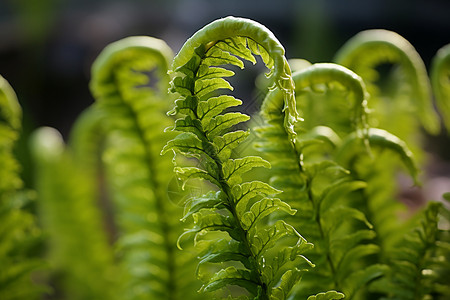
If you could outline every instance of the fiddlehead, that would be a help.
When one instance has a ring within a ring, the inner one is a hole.
[[[324,123],[317,123],[313,126],[324,125],[334,127],[329,120],[319,114],[330,115],[323,111],[312,113],[312,107],[321,105],[316,98],[318,93],[323,93],[323,90],[333,90],[338,89],[344,90],[340,96],[335,98],[336,101],[329,100],[330,96],[324,98],[325,106],[333,106],[333,101],[342,104],[347,104],[346,109],[350,111],[352,115],[347,116],[351,121],[351,127],[347,128],[348,132],[357,129],[363,131],[367,126],[367,101],[369,96],[365,88],[365,85],[360,77],[348,69],[337,64],[325,63],[319,63],[303,69],[295,73],[294,77],[297,99],[303,94],[312,91],[313,93],[311,101],[307,103],[301,103],[297,100],[297,108],[301,109],[302,114],[305,118],[318,119]],[[279,103],[274,99],[280,99],[276,92],[265,100],[261,109],[263,116],[268,120],[275,118],[279,112]],[[305,125],[302,123],[298,123],[304,125],[300,127],[305,131]],[[307,127],[306,130],[312,129],[312,127]],[[274,100],[270,99],[271,96]]]
[[[367,84],[372,97],[371,103],[375,108],[373,114],[373,127],[378,127],[386,129],[403,139],[410,138],[411,130],[416,131],[417,125],[412,126],[407,124],[416,124],[416,120],[407,115],[413,114],[419,118],[423,127],[431,134],[436,134],[439,130],[439,125],[437,115],[433,108],[430,84],[424,63],[412,45],[405,39],[396,33],[385,30],[367,30],[358,34],[347,42],[338,52],[335,57],[335,62],[349,68],[361,76]],[[375,68],[384,63],[396,64],[400,67],[401,77],[406,84],[401,85],[402,81],[397,79],[399,92],[391,99],[386,100],[384,106],[374,91],[374,83],[377,79],[378,74]],[[400,121],[389,125],[393,119]],[[409,95],[405,99],[404,94]],[[402,86],[408,90],[401,89]]]
[[[316,268],[306,274],[296,292],[296,298],[301,299],[309,295],[332,289],[344,291],[347,297],[351,298],[366,283],[380,275],[380,267],[374,266],[358,271],[359,264],[350,263],[350,257],[357,259],[377,252],[376,245],[362,242],[372,239],[374,235],[370,225],[362,212],[349,206],[344,196],[354,191],[366,187],[364,182],[352,180],[347,171],[335,163],[323,157],[319,160],[310,160],[304,152],[306,148],[325,140],[337,147],[340,139],[329,127],[322,127],[311,134],[305,128],[306,134],[299,134],[294,148],[287,140],[287,134],[280,124],[282,117],[282,109],[279,91],[275,90],[267,95],[262,107],[262,112],[267,124],[257,130],[263,140],[256,144],[257,148],[271,157],[274,170],[272,180],[274,186],[284,191],[280,197],[300,212],[288,220],[315,246],[309,257],[316,263]],[[293,74],[297,94],[308,87],[312,89],[317,85],[329,85],[338,84],[353,94],[348,93],[346,98],[338,100],[349,101],[350,96],[354,96],[353,107],[354,114],[353,119],[354,129],[360,128],[360,140],[363,144],[367,136],[366,113],[367,92],[361,78],[346,68],[333,64],[316,64]],[[355,222],[365,224],[369,229],[365,228],[347,235],[350,224]],[[353,256],[357,252],[359,257]],[[309,116],[304,114],[305,119]]]
[[[172,91],[181,95],[171,113],[181,115],[172,130],[182,132],[174,139],[168,142],[162,153],[172,150],[176,153],[195,158],[200,162],[199,166],[175,166],[175,172],[182,181],[195,178],[205,179],[217,187],[219,191],[209,193],[202,197],[194,198],[187,204],[185,218],[192,216],[195,226],[185,234],[194,234],[197,245],[201,246],[201,267],[206,263],[222,263],[223,268],[207,278],[201,290],[211,292],[233,284],[246,289],[252,299],[286,299],[292,288],[300,278],[302,271],[309,263],[302,253],[311,246],[292,226],[280,220],[266,227],[263,219],[277,210],[290,214],[296,213],[287,204],[271,196],[280,192],[262,181],[242,182],[242,175],[256,167],[270,167],[269,163],[256,155],[232,159],[233,150],[249,135],[249,131],[231,130],[232,126],[249,120],[250,116],[233,112],[221,113],[226,109],[240,105],[241,101],[229,95],[211,96],[220,89],[233,89],[223,77],[233,76],[234,72],[218,66],[231,64],[243,67],[242,58],[255,63],[255,55],[259,55],[270,70],[269,76],[281,91],[283,98],[283,107],[286,117],[282,120],[291,142],[295,136],[293,126],[297,118],[292,81],[282,46],[268,29],[253,21],[239,18],[229,17],[212,22],[197,32],[185,43],[173,62],[172,69],[175,74],[172,84]],[[208,234],[215,236],[219,230],[228,234],[222,239],[207,239]],[[276,248],[286,237],[293,243],[281,249]]]
[[[430,78],[437,106],[442,115],[444,125],[446,126],[448,132],[450,132],[450,44],[439,49],[432,61]]]
[[[243,62],[232,55],[239,56],[254,63],[257,62],[252,54],[260,55],[270,72],[266,75],[272,79],[272,84],[280,89],[283,95],[283,109],[286,113],[284,121],[292,140],[295,136],[294,125],[298,119],[293,92],[293,85],[290,68],[284,55],[285,50],[273,34],[267,30],[261,30],[262,26],[254,21],[240,22],[240,18],[227,17],[226,21],[220,20],[208,24],[204,29],[199,31],[186,41],[179,53],[174,59],[172,69],[177,69],[187,75],[194,75],[192,68],[199,65],[197,60],[206,52],[210,52],[206,62],[198,74],[204,78],[199,78],[196,82],[196,86],[190,87],[197,93],[199,98],[216,89],[231,88],[223,78],[232,76],[234,72],[230,71],[221,74],[223,68],[213,69],[207,65],[217,65],[217,62],[235,65],[244,68]],[[178,77],[179,82],[174,81],[175,86],[187,88],[193,83],[188,81],[189,76],[182,79]],[[234,38],[237,32],[243,35]],[[223,52],[229,54],[222,57]],[[201,74],[208,70],[208,74]],[[214,35],[207,34],[213,31]]]
[[[37,267],[41,267],[42,263],[31,254],[31,248],[35,246],[40,236],[40,232],[35,223],[34,216],[23,208],[29,200],[23,190],[23,184],[19,175],[20,166],[13,154],[15,144],[19,137],[19,133],[21,128],[22,112],[14,91],[6,80],[0,75],[0,220],[0,299],[38,299],[40,289],[31,282],[31,274]]]
[[[187,294],[195,295],[192,291],[199,287],[183,272],[195,270],[195,265],[189,263],[191,258],[188,253],[178,253],[176,247],[176,238],[182,231],[179,221],[182,215],[182,209],[168,199],[168,187],[172,177],[166,170],[172,165],[169,158],[159,156],[161,150],[167,139],[163,129],[170,125],[171,119],[165,115],[169,104],[167,90],[170,81],[166,71],[173,54],[168,46],[161,40],[149,37],[131,37],[116,42],[106,47],[95,61],[92,70],[91,90],[96,100],[94,109],[99,110],[104,116],[102,121],[105,132],[105,148],[102,154],[108,189],[117,211],[115,215],[119,232],[119,239],[116,244],[122,265],[127,272],[125,276],[125,298],[136,299],[158,298],[165,299],[180,299]],[[152,72],[158,80],[155,84],[145,72]]]

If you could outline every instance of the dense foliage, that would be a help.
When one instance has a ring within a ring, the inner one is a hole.
[[[303,59],[287,60],[284,48],[271,31],[259,23],[243,18],[226,17],[208,24],[187,40],[175,57],[163,40],[142,36],[125,38],[106,47],[93,64],[90,88],[96,101],[78,119],[66,144],[54,128],[40,128],[33,135],[29,144],[34,163],[34,191],[25,191],[21,182],[19,164],[14,156],[14,143],[18,139],[21,121],[20,108],[12,88],[0,77],[0,299],[7,299],[196,299],[259,299],[263,300],[306,299],[448,299],[450,295],[450,210],[447,202],[430,200],[415,212],[398,199],[401,178],[409,177],[408,184],[420,186],[427,160],[421,138],[423,127],[430,135],[440,132],[439,116],[433,105],[434,97],[445,126],[449,127],[450,48],[446,45],[436,55],[429,78],[420,56],[402,36],[386,30],[373,30],[360,33],[343,46],[332,63],[311,64]],[[230,78],[250,64],[264,64],[268,83],[259,112],[246,112],[233,92]],[[387,63],[393,66],[387,85],[381,84],[378,66]]]

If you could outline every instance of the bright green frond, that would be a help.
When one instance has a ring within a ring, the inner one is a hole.
[[[174,131],[183,131],[176,138],[168,142],[163,151],[172,150],[185,156],[197,158],[199,165],[182,167],[177,164],[175,171],[178,177],[184,181],[193,178],[205,179],[214,184],[219,190],[219,194],[210,193],[204,196],[194,198],[187,203],[185,216],[192,216],[195,223],[194,227],[185,232],[182,236],[194,235],[197,247],[207,249],[200,263],[203,269],[204,265],[221,263],[227,267],[208,278],[201,291],[215,291],[231,285],[237,285],[246,289],[254,299],[271,299],[271,293],[281,293],[287,296],[304,271],[304,267],[292,276],[282,274],[277,270],[296,259],[307,248],[297,247],[290,247],[292,255],[287,259],[278,260],[279,265],[273,273],[270,266],[264,263],[267,248],[272,248],[283,234],[290,236],[292,227],[277,225],[277,233],[270,238],[270,233],[257,238],[258,230],[265,230],[267,217],[277,211],[293,215],[296,211],[279,199],[270,198],[280,191],[263,182],[258,181],[242,182],[246,173],[257,167],[270,168],[270,163],[258,156],[239,157],[239,152],[234,150],[250,135],[250,131],[234,129],[236,125],[248,121],[250,116],[237,112],[231,112],[230,108],[241,105],[242,101],[221,93],[232,88],[224,78],[234,75],[234,72],[226,70],[224,66],[231,65],[244,68],[243,59],[256,64],[255,55],[259,55],[269,70],[268,75],[282,92],[286,117],[282,123],[292,142],[294,136],[293,125],[297,119],[292,79],[290,69],[284,56],[284,49],[268,29],[253,21],[239,18],[228,17],[211,23],[194,34],[183,46],[173,61],[172,70],[175,76],[171,83],[171,91],[180,94],[181,98],[175,101],[175,107],[169,114],[184,114],[175,123]],[[226,231],[229,239],[221,250],[212,242],[207,242],[205,235],[214,237],[218,231]],[[253,249],[251,241],[261,240],[266,246],[258,250]],[[232,262],[241,262],[245,269],[236,269]],[[281,281],[277,288],[272,289],[273,282]],[[301,239],[298,235],[293,239]]]
[[[450,64],[450,44],[440,48],[434,57],[432,62],[430,76],[432,87],[437,105],[442,115],[442,119],[448,131],[450,132]]]

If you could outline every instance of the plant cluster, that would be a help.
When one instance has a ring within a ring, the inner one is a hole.
[[[448,299],[450,295],[450,213],[447,203],[431,200],[413,213],[398,199],[399,177],[409,173],[411,185],[420,185],[423,175],[419,172],[427,163],[422,143],[422,128],[432,135],[440,131],[439,117],[433,106],[434,98],[445,126],[450,131],[450,47],[443,47],[434,58],[430,78],[420,57],[411,44],[398,34],[384,30],[371,30],[360,33],[342,47],[333,62],[312,64],[304,60],[288,60],[281,44],[269,29],[258,23],[244,18],[227,17],[208,24],[187,40],[175,57],[163,40],[142,36],[125,38],[106,47],[93,64],[90,88],[96,101],[77,120],[66,144],[57,130],[47,127],[37,129],[30,141],[35,173],[33,192],[24,188],[19,175],[20,167],[13,154],[21,122],[20,108],[12,88],[0,77],[0,216],[0,299],[37,299],[45,294],[49,299],[256,299],[264,300],[307,299]],[[243,102],[235,97],[229,79],[250,63],[261,63],[267,68],[265,97],[257,114],[239,109]],[[381,64],[393,65],[388,75],[378,71]],[[384,85],[382,76],[389,76]]]

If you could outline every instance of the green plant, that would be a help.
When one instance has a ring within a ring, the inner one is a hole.
[[[429,134],[437,134],[439,130],[439,119],[433,107],[431,87],[425,66],[420,56],[414,48],[405,38],[394,32],[386,30],[366,30],[353,37],[337,52],[334,61],[352,70],[362,77],[366,84],[371,95],[369,108],[373,110],[369,122],[371,126],[385,129],[409,143],[413,151],[421,146],[415,146],[421,143],[417,136],[421,125]],[[386,70],[388,66],[392,67]]]
[[[172,51],[163,41],[147,37],[130,37],[110,45],[102,52],[94,63],[92,70],[91,89],[97,101],[94,108],[100,111],[104,118],[102,123],[107,134],[103,154],[107,191],[115,205],[116,224],[119,236],[117,244],[123,269],[127,272],[124,289],[128,298],[135,299],[152,296],[157,298],[178,299],[195,286],[183,273],[182,264],[188,269],[185,257],[176,252],[176,238],[183,231],[177,222],[182,215],[182,209],[168,200],[167,188],[172,177],[170,173],[158,171],[165,170],[171,165],[170,160],[160,157],[159,153],[165,142],[163,131],[170,123],[170,119],[164,115],[170,103],[165,96],[168,86],[167,68],[172,58]],[[151,83],[149,75],[143,72],[153,72],[155,81]]]
[[[67,286],[60,292],[76,299],[124,298],[137,299],[152,297],[168,299],[181,299],[186,294],[192,294],[198,286],[186,273],[195,270],[191,255],[178,253],[175,240],[182,231],[179,221],[182,215],[182,208],[169,201],[168,188],[172,177],[170,172],[158,172],[168,169],[171,164],[169,159],[161,159],[159,153],[165,141],[163,129],[171,123],[165,112],[170,104],[164,96],[168,86],[167,67],[172,55],[171,51],[163,41],[148,37],[129,37],[112,44],[101,53],[94,63],[92,70],[91,89],[97,102],[87,109],[77,121],[71,134],[67,153],[62,154],[64,146],[49,129],[43,129],[37,133],[33,147],[38,161],[37,189],[42,199],[42,216],[46,230],[50,233],[50,259],[60,264],[54,269],[67,275]],[[109,224],[109,233],[104,231],[106,216],[99,213],[99,208],[112,207],[113,224]],[[91,253],[89,262],[80,263],[84,256],[77,253]],[[114,250],[105,240],[112,235]],[[73,214],[72,211],[83,211],[83,215]],[[154,82],[150,82],[150,72],[153,72]],[[102,202],[97,201],[101,197],[107,200]],[[73,239],[74,235],[83,239]],[[90,274],[91,278],[82,274]],[[104,292],[106,288],[110,295]]]
[[[449,106],[450,90],[449,74],[450,70],[450,45],[447,45],[438,50],[438,51],[433,59],[431,68],[431,72],[430,77],[436,101],[436,103],[439,108],[442,115],[443,122],[449,132],[450,126],[450,110]]]
[[[42,267],[43,263],[33,252],[41,236],[41,232],[36,225],[34,216],[29,210],[29,205],[31,200],[30,193],[24,190],[23,183],[20,177],[20,166],[14,155],[14,147],[20,133],[22,112],[13,89],[5,79],[0,76],[0,220],[0,299],[37,299],[42,289],[32,283],[30,275],[37,267]]]
[[[302,254],[310,245],[293,227],[281,220],[265,226],[264,218],[279,210],[289,214],[296,213],[285,202],[271,196],[280,192],[260,180],[242,182],[242,176],[254,167],[270,167],[269,163],[258,156],[232,157],[232,152],[248,135],[249,131],[231,130],[232,126],[248,120],[249,116],[236,112],[221,113],[228,108],[240,105],[241,101],[229,95],[210,95],[220,89],[233,89],[223,77],[233,76],[233,72],[217,66],[232,64],[244,68],[242,58],[256,63],[254,56],[259,54],[270,71],[269,75],[284,97],[285,118],[283,122],[290,137],[296,136],[292,126],[297,116],[293,100],[293,86],[289,66],[284,55],[284,49],[268,30],[259,24],[248,20],[228,17],[214,22],[201,29],[188,40],[173,61],[172,70],[177,73],[172,82],[172,91],[182,95],[172,112],[184,114],[175,123],[173,130],[181,132],[176,138],[168,142],[162,153],[170,150],[198,160],[200,166],[175,166],[177,177],[184,181],[194,178],[205,179],[217,187],[219,191],[209,193],[202,197],[190,199],[184,219],[192,215],[194,227],[186,233],[194,233],[194,239],[202,248],[201,263],[228,263],[212,275],[206,277],[206,283],[202,286],[202,291],[215,291],[230,284],[244,287],[253,299],[286,299],[292,288],[300,278],[303,270],[309,263]],[[286,237],[294,240],[278,253],[273,249]],[[210,238],[206,233],[212,233],[214,238],[217,231],[228,233],[219,240]],[[238,267],[231,262],[239,262]]]
[[[58,131],[42,127],[33,136],[30,147],[33,152],[37,214],[43,237],[33,220],[33,211],[28,204],[31,193],[24,191],[19,175],[19,166],[12,154],[20,123],[20,109],[11,88],[1,80],[0,167],[0,246],[0,294],[3,299],[20,299],[25,291],[38,297],[39,289],[30,289],[30,275],[55,287],[45,297],[53,299],[309,299],[445,299],[449,298],[450,212],[446,204],[431,202],[409,218],[398,217],[409,208],[398,201],[396,177],[406,170],[418,186],[425,161],[422,145],[413,138],[421,125],[434,134],[438,129],[438,120],[430,105],[430,89],[423,63],[411,45],[395,33],[384,31],[368,31],[357,36],[340,51],[336,60],[350,68],[334,63],[311,64],[305,60],[286,60],[284,47],[266,27],[248,19],[228,17],[210,23],[189,38],[175,57],[163,40],[142,36],[125,38],[106,47],[94,62],[90,87],[96,102],[77,119],[66,146]],[[268,70],[269,88],[258,78],[257,88],[266,94],[259,114],[246,114],[227,79],[251,63],[262,61]],[[441,114],[446,117],[446,51],[443,47],[434,62],[431,80]],[[399,65],[399,70],[392,73],[397,80],[385,90],[383,61]],[[48,265],[44,271],[33,273],[40,252]],[[398,116],[410,127],[402,131],[391,116]],[[420,124],[407,115],[413,111],[422,119]],[[406,104],[409,113],[400,112]],[[45,242],[36,245],[38,236]]]
[[[332,289],[343,291],[350,298],[360,287],[373,278],[379,276],[379,270],[376,266],[357,272],[361,265],[355,262],[357,258],[372,254],[377,248],[372,244],[361,244],[365,240],[372,240],[374,234],[369,223],[363,213],[346,202],[346,195],[354,191],[366,187],[363,181],[354,181],[344,169],[326,157],[316,149],[339,148],[340,136],[325,124],[317,124],[312,128],[302,127],[295,144],[290,143],[286,132],[279,122],[282,113],[281,98],[278,90],[274,90],[267,95],[261,110],[267,124],[257,130],[263,140],[256,145],[260,151],[269,154],[275,170],[271,178],[275,186],[284,191],[281,198],[298,210],[298,214],[290,220],[308,241],[312,242],[315,246],[309,257],[316,263],[316,267],[305,275],[296,292],[296,297],[301,299],[315,293]],[[351,102],[353,119],[350,123],[359,133],[359,140],[364,143],[367,134],[366,113],[367,92],[361,78],[346,68],[333,64],[315,64],[296,72],[293,76],[297,94],[305,93],[309,88],[314,91],[319,86],[326,83],[329,87],[337,85],[346,90],[347,99],[337,99]],[[354,222],[363,222],[370,228],[361,228],[357,230],[350,226]],[[314,99],[308,104],[317,105]]]
[[[31,146],[36,164],[36,181],[35,188],[38,194],[40,223],[46,235],[46,259],[49,263],[51,281],[57,286],[55,293],[66,299],[100,299],[104,298],[113,299],[117,296],[117,280],[113,263],[113,253],[104,230],[102,214],[97,203],[95,177],[89,175],[85,170],[82,165],[77,163],[69,149],[65,147],[62,137],[55,129],[46,127],[38,130],[33,134]]]

